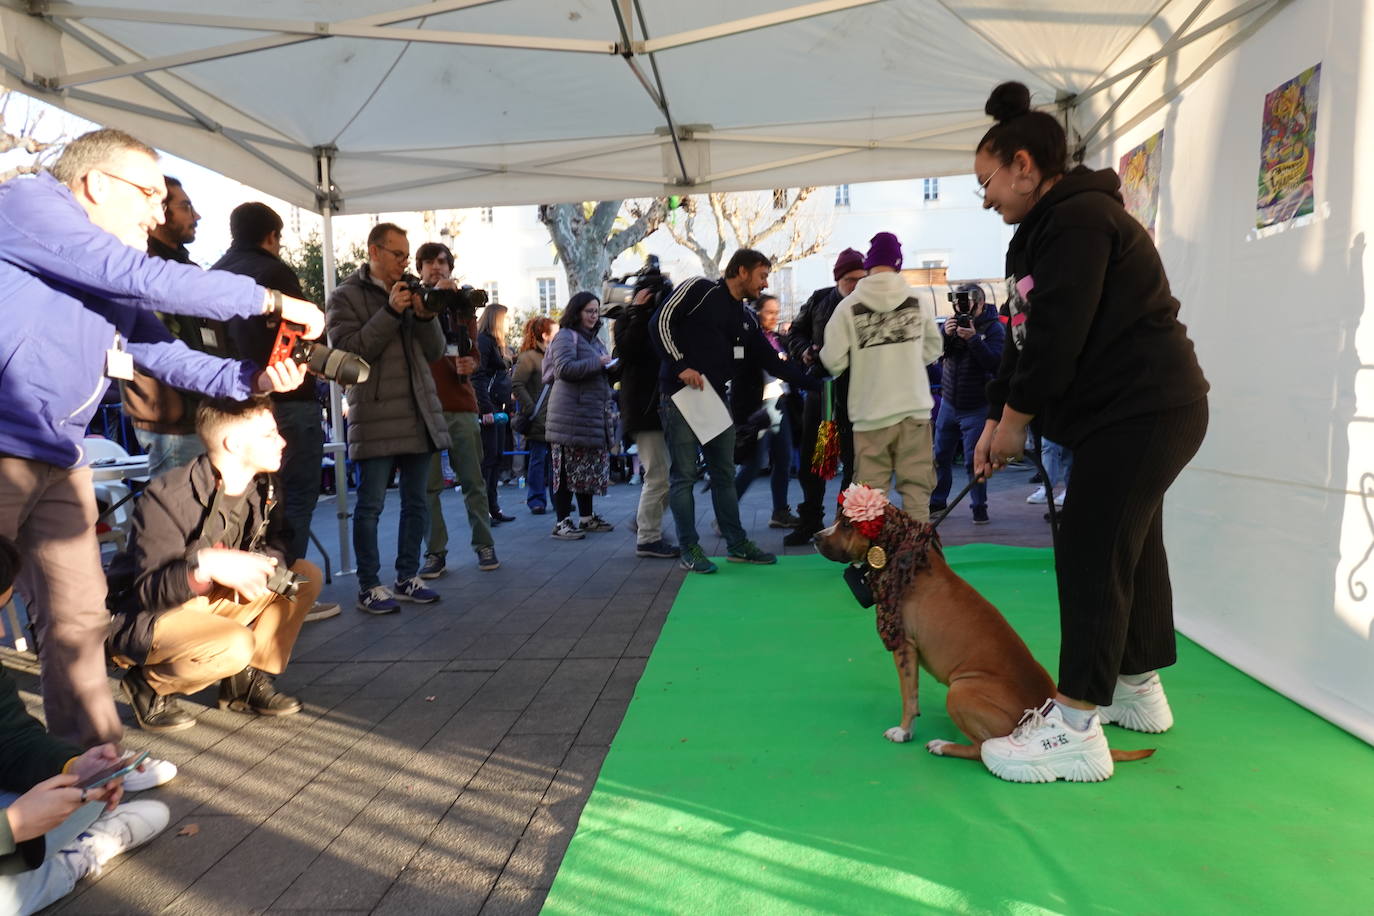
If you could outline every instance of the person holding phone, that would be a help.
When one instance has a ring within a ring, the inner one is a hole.
[[[610,375],[613,361],[597,334],[601,324],[600,300],[593,294],[585,291],[572,295],[559,321],[560,329],[550,344],[543,365],[543,383],[552,385],[544,431],[552,453],[553,498],[558,520],[552,532],[553,538],[567,540],[583,539],[586,533],[610,532],[615,526],[593,512],[593,496],[606,494],[609,483],[610,450],[615,434],[612,418]],[[570,517],[575,494],[580,517],[577,523]]]
[[[121,853],[149,841],[167,827],[171,813],[161,802],[142,800],[121,804],[124,789],[122,776],[98,778],[112,766],[121,771],[126,764],[120,748],[111,742],[84,750],[48,734],[40,723],[27,713],[13,678],[0,666],[0,818],[0,913],[34,914],[69,893],[83,876],[98,875],[104,864]],[[0,534],[0,608],[8,602],[22,561],[13,542]]]

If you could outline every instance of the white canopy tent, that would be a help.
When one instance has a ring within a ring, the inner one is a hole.
[[[1374,333],[1364,320],[1374,189],[1354,160],[1374,139],[1374,69],[1362,50],[1374,45],[1374,0],[822,0],[802,5],[786,0],[440,0],[400,8],[395,0],[240,0],[231,11],[188,0],[111,0],[96,4],[0,0],[0,81],[97,122],[125,127],[158,146],[323,214],[623,198],[935,176],[968,171],[990,87],[1007,78],[1026,82],[1038,103],[1060,112],[1085,160],[1100,166],[1162,127],[1166,131],[1158,241],[1213,386],[1210,439],[1172,497],[1167,520],[1180,627],[1218,654],[1363,738],[1374,743],[1374,602],[1365,583],[1374,547],[1371,400]],[[1314,224],[1269,238],[1253,234],[1260,111],[1265,93],[1318,61],[1324,63],[1317,171],[1320,207]],[[1289,336],[1294,302],[1310,310]]]

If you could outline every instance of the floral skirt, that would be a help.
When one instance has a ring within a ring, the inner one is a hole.
[[[590,493],[596,495],[605,495],[609,485],[610,456],[608,449],[551,444],[553,490],[566,488],[574,493]]]

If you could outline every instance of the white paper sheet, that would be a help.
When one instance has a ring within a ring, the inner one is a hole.
[[[728,410],[722,399],[715,391],[710,382],[706,381],[704,388],[699,390],[686,385],[671,397],[673,401],[701,443],[707,443],[732,426],[732,420]]]

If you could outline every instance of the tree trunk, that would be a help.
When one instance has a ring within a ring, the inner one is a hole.
[[[539,218],[549,232],[567,276],[570,292],[591,291],[600,297],[604,282],[609,278],[611,265],[616,257],[654,231],[662,224],[666,210],[665,201],[657,200],[631,224],[615,232],[615,222],[624,202],[620,200],[598,202],[593,204],[569,203],[540,206]]]

